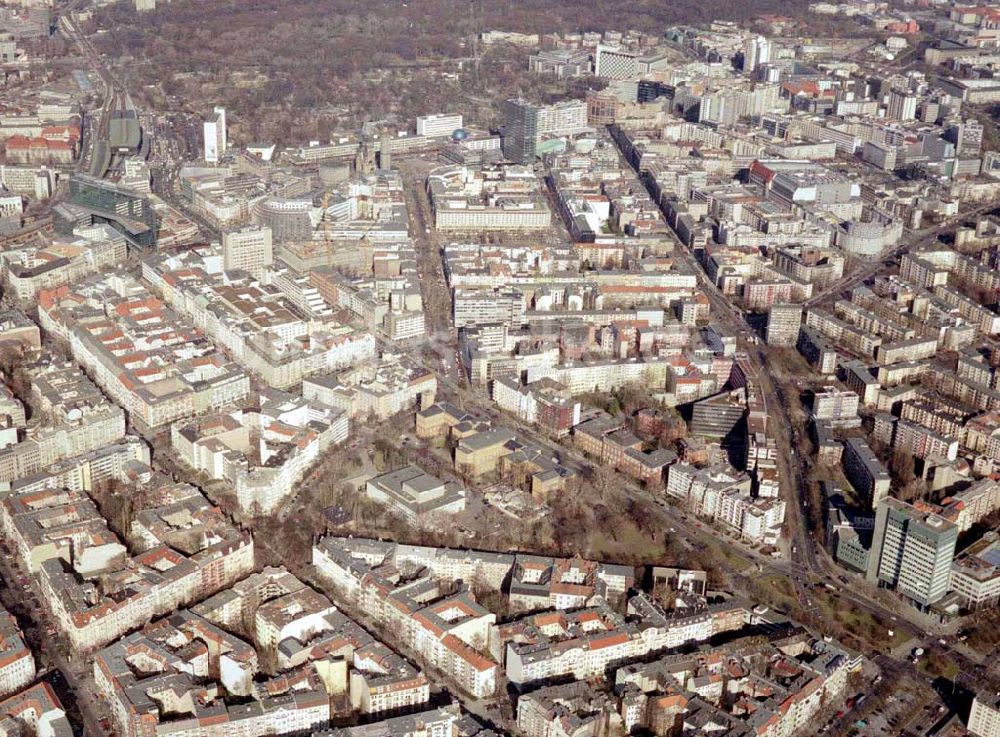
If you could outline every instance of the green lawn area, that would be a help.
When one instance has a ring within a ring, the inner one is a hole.
[[[890,648],[895,648],[915,639],[916,635],[910,630],[904,627],[896,627],[894,630],[894,636],[889,641]]]
[[[917,666],[919,670],[933,677],[942,677],[948,680],[953,680],[959,674],[959,666],[953,661],[945,655],[940,655],[933,652],[920,659]]]
[[[787,611],[791,610],[797,603],[793,584],[788,578],[774,573],[753,578],[759,590],[767,593],[768,597],[767,603],[777,608]]]
[[[598,559],[607,560],[620,560],[628,554],[633,559],[648,560],[653,559],[660,555],[661,549],[657,542],[647,534],[640,530],[631,520],[623,519],[618,523],[618,527],[613,532],[597,529],[592,529],[589,536],[589,555]]]
[[[722,555],[730,566],[739,572],[744,572],[753,566],[753,563],[740,555],[728,544],[723,543],[718,545],[713,546],[714,552]]]
[[[885,622],[867,611],[851,607],[849,602],[842,601],[825,591],[815,591],[814,602],[823,611],[824,616],[838,622],[848,631],[860,639],[874,643],[887,649],[893,649],[913,640],[915,636],[912,631],[896,622]],[[889,638],[888,631],[893,630],[893,636]]]

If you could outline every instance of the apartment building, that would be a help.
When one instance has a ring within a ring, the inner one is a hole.
[[[71,286],[41,292],[38,299],[40,323],[43,328],[68,343],[75,358],[102,389],[128,413],[131,424],[142,431],[154,430],[182,418],[219,408],[246,398],[249,393],[249,376],[222,356],[200,330],[167,308],[129,275],[122,271],[88,278]]]
[[[971,610],[995,606],[1000,602],[1000,545],[995,534],[988,534],[962,551],[961,555],[954,560],[951,571],[950,589],[959,599],[963,607]]]
[[[975,737],[997,737],[1000,733],[1000,698],[993,694],[981,693],[976,695],[972,705],[967,725],[969,733]]]
[[[704,467],[698,467],[681,460],[667,468],[666,492],[684,503],[692,512],[713,522],[731,529],[754,544],[773,544],[780,536],[785,514],[785,504],[774,492],[780,488],[769,464],[759,464],[754,470],[757,483],[755,494],[753,480],[747,473],[737,471],[727,463],[720,462]]]
[[[832,342],[857,355],[866,358],[874,357],[876,349],[882,344],[882,338],[867,331],[850,324],[819,308],[809,308],[806,313],[805,326],[813,329]]]
[[[564,244],[529,244],[521,243],[487,244],[475,242],[456,242],[445,245],[443,255],[446,275],[452,287],[501,287],[511,277],[534,278],[554,277],[562,275],[572,278],[579,278],[581,258],[578,250]]]
[[[127,250],[126,239],[108,225],[94,225],[75,228],[74,233],[78,238],[65,242],[56,242],[43,246],[34,246],[6,251],[0,256],[0,261],[4,280],[10,291],[21,302],[31,302],[43,289],[51,289],[72,283],[105,268],[114,267],[124,262]]]
[[[749,278],[743,285],[741,291],[741,298],[744,306],[747,310],[757,312],[769,310],[773,305],[789,303],[793,298],[793,283],[785,277],[761,277]],[[802,296],[806,298],[811,294],[806,294]]]
[[[340,611],[325,597],[282,568],[266,567],[193,607],[190,612],[228,631],[244,631],[249,633],[259,659],[275,663],[279,671],[293,673],[304,668],[315,668],[337,709],[345,713],[347,708],[361,714],[376,714],[424,706],[429,700],[430,684],[426,676]]]
[[[287,497],[324,451],[347,440],[351,423],[345,413],[278,390],[261,390],[259,408],[207,414],[194,420],[172,424],[170,432],[171,446],[182,462],[196,471],[205,473],[211,478],[226,481],[234,488],[238,504],[245,512],[270,513]]]
[[[560,345],[551,339],[532,337],[530,328],[522,328],[516,323],[488,323],[459,329],[459,360],[471,383],[489,390],[492,381],[503,377],[520,379],[528,369],[558,366],[563,352]]]
[[[248,276],[241,278],[238,272],[227,272],[212,268],[212,259],[217,253],[188,251],[146,260],[143,264],[143,277],[162,297],[164,302],[189,318],[238,362],[268,385],[280,389],[294,386],[310,375],[344,369],[375,357],[375,338],[369,333],[355,330],[349,326],[317,325],[302,319],[276,287],[263,284]]]
[[[835,315],[839,318],[847,321],[861,330],[879,335],[886,341],[909,341],[916,337],[916,331],[909,327],[886,315],[877,313],[853,301],[837,300],[834,305]]]
[[[773,304],[768,308],[765,340],[769,346],[794,346],[799,337],[802,318],[802,310],[800,306],[789,304]]]
[[[945,285],[938,285],[933,288],[933,295],[947,304],[955,308],[961,316],[973,324],[978,331],[987,336],[996,336],[1000,331],[1000,315],[993,310],[953,288]]]
[[[821,334],[812,328],[802,326],[799,331],[795,345],[797,349],[810,364],[821,374],[826,375],[833,374],[836,370],[838,354],[835,348],[827,342]]]
[[[36,678],[36,668],[34,658],[13,615],[0,608],[0,698],[5,698],[25,688]]]
[[[46,734],[52,737],[73,737],[73,727],[66,715],[65,708],[60,701],[52,685],[46,681],[41,681],[13,695],[0,702],[1,721],[12,730],[23,729],[25,723],[39,725]]]
[[[949,249],[932,250],[903,254],[900,263],[900,279],[929,290],[947,284],[949,274],[953,274],[960,279],[983,289],[994,289],[1000,285],[1000,278],[989,264]]]
[[[841,390],[834,386],[826,386],[821,390],[814,392],[812,404],[812,416],[814,420],[828,421],[834,427],[858,427],[861,423],[861,419],[858,413],[860,398],[856,392],[845,390]]]
[[[624,596],[635,585],[635,572],[631,567],[590,561],[579,558],[563,559],[518,553],[515,557],[506,589],[510,608],[515,611],[535,611],[540,609],[569,610],[593,605],[598,597],[605,600]]]
[[[576,681],[571,683],[547,687],[532,691],[518,699],[516,719],[518,730],[527,737],[555,737],[560,734],[591,735],[602,734],[621,723],[614,700],[607,692],[599,690],[589,683]],[[565,723],[572,724],[572,728],[566,729]]]
[[[64,488],[74,492],[91,491],[99,485],[114,480],[125,482],[131,477],[145,476],[149,470],[150,454],[148,445],[136,436],[126,435],[123,439],[90,452],[54,463],[43,471],[18,478],[10,484],[14,492],[35,492],[53,488]]]
[[[861,403],[867,407],[875,406],[878,402],[881,389],[878,379],[874,376],[866,363],[856,360],[842,362],[844,381],[848,388],[859,397]]]
[[[882,344],[877,347],[875,352],[876,360],[879,365],[887,365],[905,361],[912,361],[926,359],[934,357],[938,350],[938,342],[937,337],[931,338],[916,338],[909,340],[903,340]]]
[[[20,440],[15,435],[13,443],[0,450],[0,481],[10,482],[40,471],[61,460],[93,451],[120,440],[125,434],[125,412],[106,398],[94,384],[72,363],[52,362],[45,358],[43,363],[26,367],[32,383],[31,403],[38,417],[45,418],[44,422],[33,423]],[[23,412],[20,408],[20,426],[24,426]]]
[[[0,341],[9,342],[29,348],[40,348],[42,343],[38,325],[22,311],[17,309],[0,310]]]
[[[404,218],[403,233],[399,241],[373,244],[370,249],[363,245],[360,249],[351,246],[335,253],[346,253],[358,256],[358,262],[345,265],[345,270],[358,275],[348,276],[325,264],[309,269],[309,282],[327,304],[347,310],[357,317],[367,329],[380,332],[392,340],[402,341],[423,336],[425,332],[425,318],[416,265],[416,254],[412,244],[405,237],[405,208],[401,213]],[[376,226],[374,221],[354,237],[367,236],[369,229]]]
[[[416,365],[399,355],[383,353],[381,358],[355,367],[339,374],[327,376],[313,376],[303,380],[303,395],[307,400],[316,401],[344,412],[352,419],[367,419],[384,420],[411,408],[425,409],[433,404],[437,388],[437,381],[434,374]]]
[[[457,594],[444,595],[440,584],[433,575],[425,575],[406,582],[400,582],[393,572],[396,568],[386,565],[389,550],[372,546],[360,549],[343,546],[334,538],[328,538],[313,548],[313,563],[322,579],[331,585],[336,597],[345,597],[377,626],[388,631],[399,632],[399,644],[416,652],[432,666],[440,670],[462,690],[478,698],[490,697],[497,688],[498,665],[483,654],[486,648],[489,629],[497,617],[477,604],[470,591],[463,588]]]
[[[320,292],[313,284],[310,273],[301,274],[295,271],[282,262],[278,262],[269,269],[265,278],[269,278],[271,282],[300,312],[307,319],[322,323],[336,322],[337,316],[333,306],[325,300]]]
[[[888,472],[867,443],[862,438],[848,438],[844,445],[842,464],[845,475],[866,506],[874,510],[889,494],[891,478]]]
[[[953,461],[957,458],[959,443],[957,439],[943,435],[921,425],[905,420],[899,420],[894,423],[894,430],[891,441],[893,449],[913,456],[922,460],[934,458]]]
[[[4,534],[11,543],[18,565],[37,579],[44,604],[77,652],[90,652],[157,616],[204,597],[248,574],[254,567],[254,548],[249,533],[237,531],[217,508],[205,509],[197,526],[202,532],[185,554],[168,545],[173,538],[169,527],[158,528],[166,537],[133,557],[110,529],[92,501],[82,492],[46,490],[13,494],[4,500],[0,513]],[[161,492],[179,497],[201,494],[187,485]],[[99,576],[103,584],[99,589],[94,582]]]
[[[776,249],[774,256],[774,264],[777,269],[798,279],[823,287],[831,284],[842,278],[844,270],[844,257],[839,250],[831,248],[803,247],[788,246]]]
[[[609,665],[648,656],[659,651],[709,639],[715,635],[743,628],[747,611],[745,603],[738,601],[669,612],[664,610],[645,593],[629,598],[628,609],[633,621],[628,621],[605,605],[569,611],[544,612],[494,626],[490,634],[490,651],[501,656],[508,680],[522,687],[537,682],[569,676],[579,681],[604,677]]]
[[[313,733],[319,737],[375,737],[375,735],[392,735],[396,737],[440,737],[458,733],[468,737],[490,737],[495,732],[482,726],[477,719],[466,713],[454,702],[445,706],[390,718],[380,722],[320,731]]]
[[[956,514],[953,520],[959,528],[960,533],[969,529],[974,525],[1000,508],[1000,482],[990,478],[984,478],[976,481],[970,486],[942,500],[942,505],[950,509],[956,510]]]
[[[919,378],[925,373],[928,367],[928,361],[906,361],[889,365],[882,365],[874,367],[875,377],[881,386],[888,388],[910,383]]]
[[[639,383],[653,390],[665,388],[669,362],[664,358],[627,358],[584,361],[567,361],[554,366],[528,368],[526,379],[529,384],[544,378],[549,378],[563,385],[574,395],[590,391],[612,392],[628,384]]]
[[[499,376],[493,380],[491,388],[492,398],[501,409],[512,413],[525,422],[536,425],[557,436],[566,436],[580,421],[580,403],[573,400],[568,390],[558,382],[545,378],[531,384],[522,385],[520,381],[512,377]]]
[[[735,734],[745,731],[768,737],[789,735],[811,727],[821,709],[843,697],[847,689],[849,676],[863,666],[863,658],[840,643],[799,631],[790,635],[778,632],[756,641],[739,641],[718,647],[703,648],[691,653],[669,654],[644,663],[627,664],[614,668],[612,676],[619,697],[624,729],[634,731],[643,728],[658,732],[681,719],[687,724],[727,725],[723,728]],[[748,698],[755,702],[754,710],[744,710],[743,705]]]
[[[326,726],[333,714],[330,692],[313,664],[254,683],[260,667],[254,647],[186,610],[150,624],[95,654],[92,671],[98,690],[104,695],[108,715],[117,732],[126,737],[153,737],[168,732],[180,735],[202,734],[206,737],[222,737],[236,733],[248,737],[309,730]],[[130,664],[138,658],[151,658],[159,665],[155,670],[134,669]],[[225,693],[244,698],[245,704],[227,703]],[[174,699],[164,700],[160,694],[175,694]]]

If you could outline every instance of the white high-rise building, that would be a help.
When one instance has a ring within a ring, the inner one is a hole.
[[[625,80],[633,78],[637,72],[637,54],[614,47],[606,46],[598,44],[596,48],[595,57],[595,76],[611,79]]]
[[[958,531],[957,526],[936,514],[928,514],[906,503],[888,496],[878,504],[867,575],[869,581],[897,590],[919,607],[925,608],[940,600],[948,591]]]
[[[537,118],[537,134],[550,136],[569,135],[588,130],[587,105],[585,100],[568,100],[551,105],[539,108]]]
[[[995,694],[979,694],[975,699],[972,706],[968,722],[968,732],[976,737],[1000,737],[1000,697]]]
[[[208,163],[218,163],[227,150],[228,145],[227,134],[226,111],[221,107],[215,107],[212,116],[203,123],[204,139],[204,160]]]
[[[272,233],[271,228],[266,225],[258,226],[250,226],[224,232],[222,236],[222,247],[225,271],[244,270],[259,279],[265,269],[273,264]]]
[[[918,101],[916,96],[909,94],[906,90],[894,89],[890,93],[888,103],[886,117],[887,119],[904,121],[915,119]]]
[[[763,36],[746,39],[743,46],[743,71],[748,73],[755,71],[759,67],[767,63],[771,60],[771,42]]]
[[[768,345],[777,346],[794,346],[798,338],[802,320],[802,309],[799,305],[778,303],[770,306],[767,319],[765,339]]]
[[[463,124],[463,116],[460,114],[434,114],[426,116],[421,116],[416,118],[416,131],[418,136],[439,137],[449,136],[455,131],[462,128]]]

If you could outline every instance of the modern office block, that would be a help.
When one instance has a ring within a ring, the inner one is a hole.
[[[922,608],[928,607],[942,598],[949,589],[952,564],[958,535],[957,526],[935,514],[925,512],[909,504],[893,498],[885,498],[878,506],[867,575],[868,580],[896,590]]]

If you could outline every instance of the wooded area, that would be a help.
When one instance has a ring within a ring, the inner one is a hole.
[[[121,68],[132,89],[143,90],[154,108],[202,110],[211,103],[227,106],[235,120],[253,118],[243,133],[250,137],[265,136],[280,143],[289,134],[325,138],[330,129],[387,114],[402,121],[454,104],[469,110],[476,123],[488,124],[495,111],[492,100],[547,83],[544,79],[526,77],[526,50],[508,47],[484,50],[478,81],[473,71],[471,41],[478,28],[530,32],[560,32],[635,28],[657,34],[673,23],[698,23],[717,19],[748,20],[769,12],[787,14],[806,9],[806,0],[749,0],[741,4],[718,0],[668,2],[645,0],[625,4],[606,0],[548,0],[541,2],[478,3],[475,13],[469,0],[320,0],[262,0],[257,2],[174,0],[150,12],[136,13],[131,2],[121,2],[95,10],[92,25],[100,50],[122,64]],[[544,97],[545,90],[534,89],[531,96]],[[302,120],[302,110],[310,110],[309,120]]]

